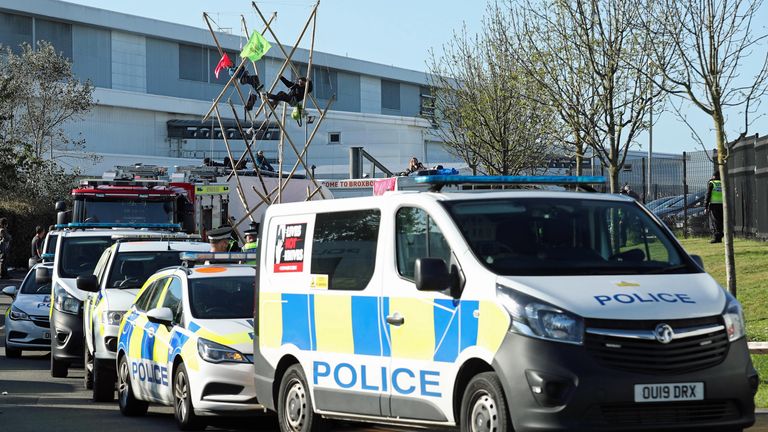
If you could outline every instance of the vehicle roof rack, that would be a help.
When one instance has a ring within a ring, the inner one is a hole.
[[[149,241],[198,241],[202,240],[201,234],[189,234],[181,232],[174,232],[166,233],[160,232],[156,234],[141,233],[121,234],[115,234],[110,237],[117,242]]]
[[[588,191],[593,192],[597,191],[591,186],[598,184],[605,184],[606,178],[602,176],[489,176],[467,175],[428,175],[413,177],[416,183],[431,185],[430,191],[435,192],[439,192],[445,185],[548,185],[571,186],[580,187]]]
[[[259,253],[255,252],[180,252],[180,258],[184,265],[189,268],[193,267],[196,264],[207,262],[211,264],[240,264],[246,261],[257,261],[259,258]]]
[[[153,229],[176,230],[181,230],[181,224],[169,223],[112,223],[76,222],[65,224],[59,224],[55,225],[55,229],[114,229],[118,228],[135,229]]]

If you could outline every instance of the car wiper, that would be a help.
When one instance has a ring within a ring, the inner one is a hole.
[[[685,270],[690,267],[686,264],[677,265],[666,267],[651,269],[643,273],[648,274],[660,274],[673,273],[677,273],[681,270]]]

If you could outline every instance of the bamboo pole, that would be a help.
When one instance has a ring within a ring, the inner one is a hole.
[[[309,54],[307,69],[306,75],[308,80],[312,77],[312,70],[315,39],[317,18],[317,13],[315,13],[313,19],[311,39]],[[304,94],[302,100],[306,105],[306,99],[309,92],[309,85],[305,85]],[[320,109],[314,101],[316,109]],[[317,1],[317,6],[319,6],[320,0]]]
[[[233,158],[230,145],[225,133],[223,133],[225,129],[222,122],[220,113],[217,104],[214,109],[220,128],[222,131],[222,137],[224,141],[226,148],[235,177],[237,185],[236,186],[238,196],[246,212],[250,207],[247,202],[245,195],[242,189],[242,185],[240,181],[239,175],[237,174],[236,163]],[[215,134],[215,129],[210,132]]]
[[[284,154],[284,145],[285,139],[287,135],[283,127],[282,127],[285,122],[286,114],[287,109],[285,104],[283,104],[283,109],[281,122],[279,124],[283,131],[281,134],[278,150],[278,184],[279,188],[278,193],[278,203],[282,203],[282,192],[283,188],[282,186],[283,180],[282,169]],[[272,108],[270,104],[270,111]],[[264,102],[268,104],[268,102]]]
[[[267,188],[260,171],[255,165],[256,163],[256,159],[252,153],[249,141],[245,136],[245,133],[241,125],[235,108],[231,101],[232,100],[228,100],[229,105],[233,113],[236,125],[241,136],[242,137],[246,147],[246,150],[250,156],[252,161],[254,165],[254,169],[261,184],[265,194],[267,193]]]

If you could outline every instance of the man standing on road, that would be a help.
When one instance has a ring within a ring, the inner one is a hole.
[[[45,230],[41,226],[37,226],[35,230],[35,235],[32,239],[31,244],[31,258],[32,258],[39,262],[41,261],[41,256],[44,243],[45,234]]]
[[[719,171],[715,171],[712,177],[709,181],[705,201],[705,209],[709,216],[710,227],[713,235],[712,239],[709,243],[718,243],[722,241],[723,233],[723,207],[722,188]]]
[[[8,278],[8,263],[10,259],[10,253],[11,249],[12,237],[8,228],[8,222],[7,218],[3,217],[0,220],[0,229],[4,230],[3,242],[5,242],[5,252],[0,251],[3,255],[3,259],[0,262],[0,278]]]

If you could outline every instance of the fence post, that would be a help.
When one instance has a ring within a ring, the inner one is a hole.
[[[642,175],[642,188],[643,186],[642,201],[644,205],[647,201],[647,194],[648,196],[650,189],[650,185],[646,183],[648,179],[646,176],[646,158],[643,157],[641,160],[642,170],[641,169]]]
[[[684,238],[688,239],[688,225],[687,214],[688,216],[687,207],[687,195],[688,191],[687,176],[687,154],[684,150],[683,155],[683,218],[683,226]]]

